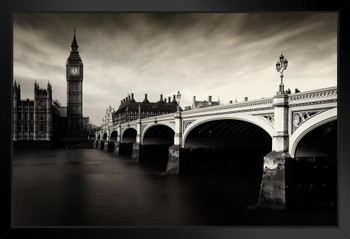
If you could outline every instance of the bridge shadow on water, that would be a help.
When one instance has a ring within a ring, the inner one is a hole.
[[[165,172],[166,170],[168,158],[168,154],[169,148],[171,145],[169,144],[167,145],[145,145],[142,147],[139,162],[141,164],[144,166],[152,168],[159,171],[160,172]]]
[[[330,157],[297,158],[286,162],[286,183],[287,207],[286,211],[275,211],[253,207],[258,203],[263,170],[263,151],[249,151],[226,148],[198,148],[194,149],[183,149],[180,161],[180,174],[177,178],[179,184],[191,191],[194,198],[200,199],[196,205],[201,208],[203,214],[211,215],[208,217],[196,218],[196,225],[276,225],[280,226],[287,225],[296,225],[305,226],[322,225],[335,226],[337,222],[336,189],[334,182],[336,178],[335,162],[334,158]],[[139,167],[154,169],[155,174],[148,176],[162,180],[168,180],[169,176],[161,176],[167,165],[167,145],[162,151],[160,146],[145,148],[144,155],[150,155],[140,163]],[[156,158],[153,153],[157,152]]]
[[[332,121],[313,130],[300,141],[296,150],[295,158],[286,161],[286,196],[287,202],[292,209],[299,208],[324,208],[337,209],[337,126],[336,121]]]
[[[259,194],[262,176],[263,160],[257,152],[257,154],[251,153],[249,155],[245,152],[239,152],[239,151],[227,148],[221,149],[209,148],[200,148],[196,149],[186,149],[183,153],[183,157],[180,161],[180,174],[189,176],[194,175],[210,180],[210,178],[217,178],[212,182],[213,186],[212,189],[215,195],[216,190],[214,189],[231,188],[235,195],[235,200],[230,199],[236,203],[236,207],[244,209],[257,203]]]
[[[210,225],[214,222],[220,225],[251,225],[256,220],[256,225],[293,225],[293,223],[297,225],[336,225],[337,212],[336,171],[336,159],[332,157],[300,157],[286,161],[286,192],[287,212],[266,211],[258,208],[251,210],[250,208],[258,203],[263,170],[263,152],[255,151],[248,151],[226,148],[198,148],[196,149],[183,149],[180,161],[180,175],[178,179],[184,188],[191,188],[195,193],[194,197],[206,198],[200,202],[207,213],[211,215],[211,219],[199,219],[200,223],[206,223]],[[138,163],[138,167],[155,171],[150,177],[160,178],[167,176],[160,176],[165,172],[167,165],[168,146],[161,146],[143,147],[143,159]],[[280,219],[256,219],[261,215],[271,214]],[[237,215],[233,217],[230,212],[234,211]]]
[[[313,202],[306,204],[296,204],[284,211],[255,208],[254,207],[258,201],[262,174],[262,159],[257,157],[251,157],[245,160],[237,160],[243,163],[233,162],[224,157],[230,155],[230,150],[223,151],[199,149],[186,152],[188,157],[196,155],[192,160],[187,158],[187,162],[182,165],[182,173],[178,176],[163,176],[163,169],[167,166],[162,162],[150,161],[139,164],[136,166],[142,169],[150,170],[151,173],[147,174],[148,179],[163,182],[172,181],[172,190],[177,194],[173,199],[182,202],[181,207],[187,207],[188,218],[183,222],[178,224],[188,225],[221,226],[335,226],[337,223],[337,216],[336,207],[331,207],[323,205],[318,205]],[[215,158],[217,163],[212,163]]]

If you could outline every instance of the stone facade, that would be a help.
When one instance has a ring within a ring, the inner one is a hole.
[[[196,109],[203,108],[207,107],[220,105],[220,100],[216,101],[212,101],[212,96],[208,96],[208,101],[204,100],[205,101],[198,101],[196,100],[196,96],[193,97],[193,102],[191,108],[192,109]]]
[[[50,84],[47,85],[47,89],[39,88],[39,84],[35,82],[34,87],[34,100],[21,100],[21,92],[20,85],[15,81],[13,91],[13,141],[22,140],[37,140],[50,141],[52,134],[52,89]]]
[[[133,93],[122,100],[120,105],[117,111],[113,112],[113,123],[117,123],[121,122],[122,123],[135,120],[139,118],[139,114],[141,117],[141,119],[149,117],[161,115],[166,114],[173,113],[177,111],[177,102],[175,99],[175,94],[173,97],[173,101],[169,96],[168,101],[163,99],[163,95],[160,95],[159,101],[155,102],[149,102],[146,93],[143,101],[138,102],[134,99],[134,95]]]

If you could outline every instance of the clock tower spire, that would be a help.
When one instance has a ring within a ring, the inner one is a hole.
[[[67,116],[68,136],[74,137],[81,136],[83,129],[83,114],[82,110],[83,96],[82,92],[83,74],[83,64],[79,52],[79,46],[76,37],[76,30],[74,27],[74,32],[73,39],[71,45],[71,51],[66,63],[66,68],[67,90]]]

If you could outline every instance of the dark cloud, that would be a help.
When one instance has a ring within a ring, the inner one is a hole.
[[[65,65],[70,49],[74,26],[77,30],[77,37],[84,66],[84,114],[91,117],[93,123],[99,124],[107,106],[118,107],[121,99],[132,92],[141,100],[147,92],[151,100],[158,100],[160,94],[172,95],[180,89],[183,94],[182,105],[189,105],[194,94],[199,98],[207,99],[208,94],[226,100],[247,96],[251,98],[269,97],[275,93],[279,78],[274,66],[281,52],[289,59],[290,65],[286,72],[286,83],[290,88],[297,87],[305,90],[336,85],[337,17],[335,13],[256,13],[249,14],[209,13],[91,13],[27,13],[14,15],[14,76],[23,84],[22,91],[25,98],[32,98],[32,86],[27,90],[23,89],[34,84],[35,79],[41,82],[52,82],[55,96],[64,105],[66,100],[65,84]],[[262,83],[266,89],[259,91],[255,86]]]

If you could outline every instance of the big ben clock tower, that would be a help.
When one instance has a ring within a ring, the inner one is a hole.
[[[82,136],[83,127],[82,102],[82,94],[83,72],[83,64],[79,54],[78,46],[76,38],[76,33],[74,28],[74,33],[73,40],[71,46],[71,51],[66,64],[67,93],[67,117],[68,135],[72,137]]]

